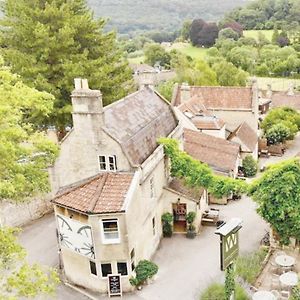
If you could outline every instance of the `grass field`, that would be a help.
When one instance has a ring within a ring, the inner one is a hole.
[[[296,79],[278,78],[258,77],[257,76],[258,87],[261,89],[265,90],[267,89],[267,85],[270,84],[272,88],[273,91],[287,91],[290,85],[292,84],[296,87],[300,86],[300,79]]]
[[[250,37],[256,39],[257,41],[258,37],[258,33],[260,32],[265,35],[266,38],[270,41],[272,40],[273,30],[246,30],[242,32],[245,37]]]
[[[180,42],[182,43],[176,43],[172,44],[172,46],[168,48],[166,48],[167,51],[171,51],[171,50],[175,49],[193,58],[198,59],[204,59],[206,54],[207,50],[206,48],[200,48],[192,46],[190,43],[184,43]]]

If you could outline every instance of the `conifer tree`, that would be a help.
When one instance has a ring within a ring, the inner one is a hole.
[[[70,123],[70,93],[73,88],[73,78],[78,77],[88,78],[91,88],[101,88],[105,105],[119,99],[127,94],[132,87],[132,74],[127,62],[123,60],[121,51],[117,48],[115,40],[115,32],[104,33],[105,20],[101,19],[97,20],[93,18],[92,12],[87,8],[85,0],[4,0],[1,7],[4,16],[0,23],[0,40],[1,52],[7,65],[11,66],[13,72],[21,75],[25,83],[41,91],[47,91],[56,97],[54,113],[47,122],[63,128]]]

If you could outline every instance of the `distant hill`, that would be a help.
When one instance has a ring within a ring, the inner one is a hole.
[[[108,24],[108,28],[116,28],[120,34],[133,33],[137,33],[143,31],[173,31],[180,28],[184,20],[188,19],[201,18],[207,21],[217,21],[221,19],[225,13],[239,6],[243,6],[252,0],[87,0],[88,4],[94,11],[97,17],[111,18]]]

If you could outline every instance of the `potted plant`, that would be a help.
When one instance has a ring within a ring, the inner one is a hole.
[[[173,232],[173,228],[172,224],[173,220],[173,215],[171,213],[167,212],[168,213],[164,213],[161,218],[162,222],[162,226],[163,236],[166,237],[171,237]]]
[[[194,212],[189,212],[186,216],[186,220],[188,224],[187,227],[187,235],[186,233],[187,238],[191,238],[191,239],[195,238],[196,234],[196,230],[194,229],[196,229],[193,223],[196,217],[196,213]]]

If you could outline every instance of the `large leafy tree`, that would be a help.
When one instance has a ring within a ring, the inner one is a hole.
[[[132,85],[132,74],[127,62],[122,58],[122,52],[116,47],[115,36],[114,32],[104,33],[105,22],[103,19],[95,20],[91,12],[86,6],[85,0],[76,0],[72,1],[66,0],[3,0],[2,5],[4,16],[0,24],[0,40],[5,63],[11,66],[13,71],[23,77],[25,83],[41,91],[46,91],[55,96],[55,107],[50,122],[63,128],[66,124],[70,124],[70,92],[73,88],[73,78],[78,77],[88,78],[91,88],[100,88],[103,94],[104,105],[125,96]]]
[[[43,267],[36,264],[32,265],[27,264],[25,260],[26,252],[19,244],[17,240],[17,236],[18,230],[13,228],[0,228],[0,300],[9,299],[13,300],[26,298],[33,298],[41,294],[50,294],[54,292],[56,285],[59,281],[58,276],[55,270]]]
[[[0,198],[19,200],[32,196],[40,192],[48,191],[49,187],[48,180],[47,166],[52,164],[58,152],[58,148],[45,137],[33,124],[40,121],[51,113],[53,106],[53,97],[49,94],[44,92],[40,92],[24,84],[17,75],[12,74],[8,68],[1,66],[1,56],[0,59]]]
[[[250,188],[250,194],[252,197],[259,205],[258,210],[259,214],[268,222],[269,222],[278,234],[282,243],[288,244],[291,237],[300,239],[300,169],[300,164],[298,159],[293,159],[271,166],[260,178],[253,182]]]

